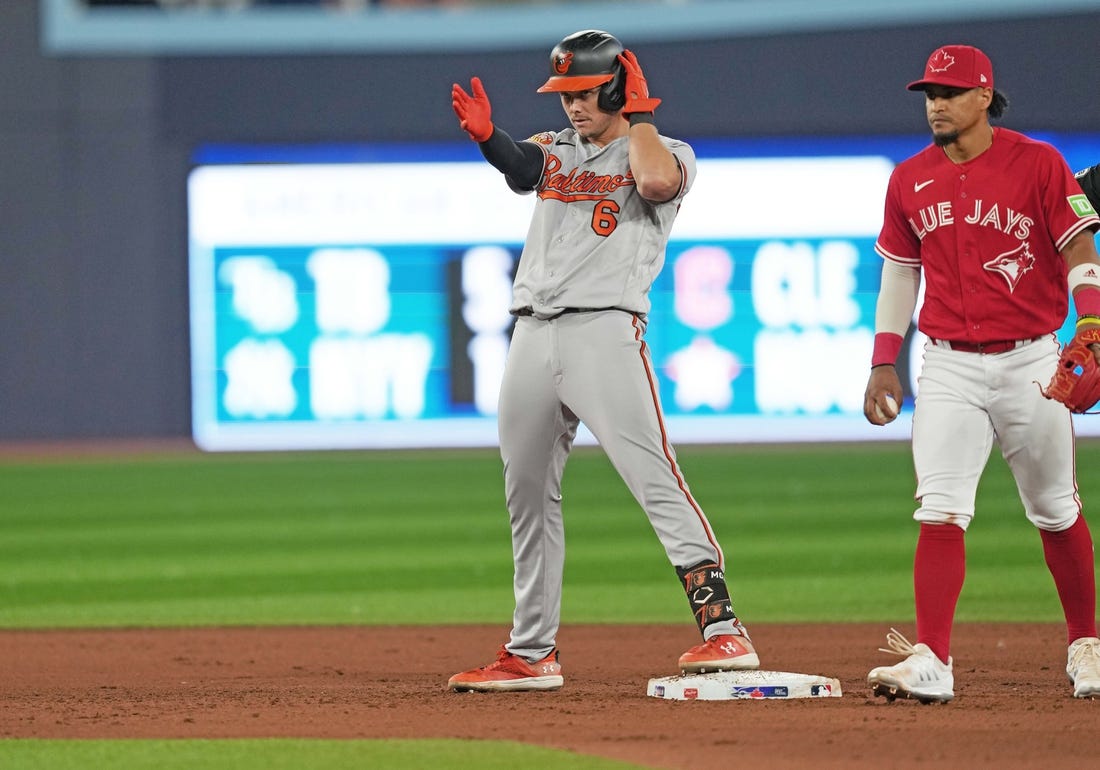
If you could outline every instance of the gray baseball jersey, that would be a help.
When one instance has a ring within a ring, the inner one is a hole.
[[[658,206],[638,196],[629,169],[627,137],[600,148],[583,141],[572,128],[563,131],[541,133],[530,139],[545,150],[544,174],[536,190],[539,198],[526,240],[514,286],[513,312],[530,307],[539,318],[552,316],[567,308],[615,308],[645,314],[650,310],[649,289],[664,264],[666,244],[681,201],[697,175],[694,150],[684,142],[662,136],[662,141],[680,163],[683,182],[676,198]]]
[[[532,659],[544,657],[555,645],[559,623],[564,556],[561,479],[580,422],[590,429],[650,521],[673,566],[685,567],[707,561],[722,565],[723,555],[708,520],[688,488],[667,435],[654,366],[644,339],[649,288],[663,266],[671,225],[696,173],[695,155],[689,144],[661,137],[680,164],[683,183],[675,198],[659,205],[645,200],[636,191],[628,160],[628,136],[600,148],[583,141],[572,128],[532,138],[545,152],[544,174],[534,191],[539,196],[514,284],[513,312],[518,316],[501,386],[499,415],[500,447],[505,469],[505,492],[512,523],[516,607],[509,651]],[[721,620],[708,627],[707,635],[735,633],[734,621]]]

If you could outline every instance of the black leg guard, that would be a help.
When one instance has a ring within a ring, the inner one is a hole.
[[[738,620],[733,610],[723,571],[714,562],[703,562],[691,567],[675,568],[684,588],[701,633],[707,626],[719,621],[729,620],[737,624]]]

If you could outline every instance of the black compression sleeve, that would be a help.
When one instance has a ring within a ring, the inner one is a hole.
[[[528,190],[534,189],[541,177],[544,163],[544,155],[538,146],[529,142],[516,142],[505,131],[495,126],[493,132],[487,141],[478,143],[482,153],[488,162],[508,177],[518,188]]]
[[[1076,174],[1077,180],[1095,210],[1100,211],[1100,164],[1081,171]]]

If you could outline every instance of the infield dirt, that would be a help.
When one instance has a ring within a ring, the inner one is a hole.
[[[649,678],[675,674],[678,654],[697,641],[687,626],[565,626],[559,636],[566,686],[558,692],[485,694],[448,692],[445,680],[456,671],[490,662],[508,629],[482,626],[428,628],[380,627],[1,631],[0,737],[75,738],[204,738],[253,737],[505,739],[619,759],[654,768],[830,768],[983,767],[1016,768],[1094,766],[1100,730],[1100,701],[1074,700],[1065,672],[1065,632],[1060,624],[959,624],[954,635],[956,699],[945,706],[870,698],[864,679],[870,667],[897,660],[878,651],[888,629],[885,625],[758,624],[751,629],[765,669],[836,676],[842,684],[842,698],[777,701],[666,701],[645,695]],[[912,627],[897,626],[912,639]]]

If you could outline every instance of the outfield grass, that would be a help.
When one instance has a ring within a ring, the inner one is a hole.
[[[489,451],[185,455],[0,463],[0,628],[35,627],[326,624],[510,623],[512,607],[510,546],[498,455]],[[917,525],[911,520],[913,481],[907,444],[683,448],[679,451],[683,471],[723,544],[736,610],[750,623],[774,621],[904,621],[912,617],[911,565]],[[581,448],[571,457],[564,480],[567,553],[563,623],[690,621],[682,592],[649,524],[599,449]],[[1024,518],[1010,473],[997,455],[984,476],[968,546],[967,580],[957,619],[1060,621],[1061,612],[1035,530]],[[1081,442],[1078,467],[1088,469],[1100,461],[1100,443]],[[1100,506],[1100,486],[1082,472],[1082,497]],[[606,602],[608,589],[621,591],[630,601]]]

